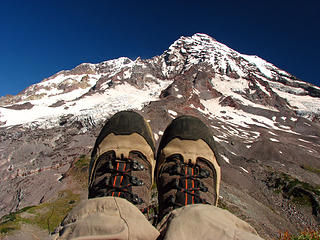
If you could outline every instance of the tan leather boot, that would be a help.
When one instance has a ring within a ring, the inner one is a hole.
[[[89,189],[88,197],[92,198],[108,196],[119,197],[124,198],[137,206],[140,210],[145,211],[149,204],[150,192],[153,182],[154,164],[155,166],[154,155],[155,149],[151,129],[149,125],[142,116],[137,113],[130,111],[124,111],[116,114],[109,119],[101,131],[93,148],[89,172]]]
[[[155,175],[157,183],[159,207],[159,215],[160,219],[165,215],[174,209],[180,207],[190,204],[195,204],[202,203],[206,204],[217,205],[219,195],[220,175],[220,167],[216,159],[215,152],[215,144],[210,130],[200,119],[190,116],[181,116],[174,120],[166,129],[162,137],[159,147],[157,155],[156,171]]]

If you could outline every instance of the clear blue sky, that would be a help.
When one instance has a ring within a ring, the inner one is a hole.
[[[7,94],[16,94],[28,86],[54,74],[61,70],[70,69],[84,62],[95,63],[124,56],[134,59],[139,56],[146,58],[161,54],[172,43],[181,36],[189,36],[198,32],[207,34],[241,53],[257,55],[300,78],[319,86],[320,82],[319,72],[320,56],[320,0],[306,0],[302,1],[270,0],[251,1],[247,0],[191,1],[187,0],[133,1],[63,0],[20,1],[12,0],[2,0],[0,4],[0,75],[1,84],[0,96]]]

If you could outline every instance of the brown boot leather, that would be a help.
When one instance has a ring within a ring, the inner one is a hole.
[[[159,147],[157,155],[156,171],[155,175],[157,183],[159,208],[159,217],[160,219],[175,208],[181,207],[190,204],[196,204],[201,203],[215,205],[216,207],[219,196],[220,174],[220,167],[216,159],[214,151],[215,144],[209,128],[198,118],[190,116],[181,116],[174,120],[166,129],[162,137]]]
[[[145,211],[149,204],[150,192],[153,182],[153,174],[155,162],[154,157],[155,148],[151,130],[149,124],[137,113],[130,111],[124,111],[116,114],[109,119],[101,131],[97,139],[94,147],[92,153],[89,172],[89,189],[88,198],[92,198],[108,196],[119,197],[124,198],[137,206],[140,210]]]

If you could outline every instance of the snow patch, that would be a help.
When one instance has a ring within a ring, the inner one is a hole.
[[[271,96],[270,92],[267,91],[266,87],[262,85],[258,82],[256,82],[257,85],[266,95]]]
[[[193,93],[197,95],[201,94],[200,93],[197,89],[193,88]]]
[[[303,142],[310,143],[312,142],[299,138],[298,140]]]
[[[253,55],[249,55],[241,54],[242,57],[248,61],[256,65],[256,66],[265,76],[269,78],[273,78],[272,72],[269,70],[275,67],[271,64],[262,59],[257,56]]]
[[[200,99],[201,104],[206,108],[203,110],[199,108],[197,109],[205,115],[209,115],[213,119],[217,119],[227,123],[236,125],[236,128],[239,129],[239,126],[251,129],[250,125],[254,125],[259,126],[265,128],[271,128],[277,130],[286,131],[288,132],[285,126],[282,126],[282,128],[279,128],[274,121],[266,117],[252,114],[242,110],[238,110],[228,106],[221,106],[219,103],[219,98],[214,98],[216,99],[204,100]],[[229,118],[224,118],[226,114]],[[290,127],[287,128],[290,129]],[[293,131],[288,131],[291,132]]]
[[[177,116],[177,113],[176,112],[172,110],[168,110],[168,113],[174,116]]]
[[[298,146],[304,148],[308,148],[306,146],[299,144],[298,145]]]
[[[224,160],[229,164],[230,164],[230,161],[226,156],[222,155],[221,156],[223,159]]]
[[[270,141],[275,142],[281,142],[277,139],[273,138],[269,138]]]
[[[5,127],[21,124],[26,124],[26,126],[31,126],[43,128],[50,128],[59,125],[59,120],[61,116],[71,114],[78,120],[88,118],[104,121],[109,115],[122,110],[135,109],[139,110],[144,107],[145,104],[151,101],[155,101],[159,99],[159,92],[168,87],[173,81],[164,81],[158,80],[158,82],[150,82],[141,89],[139,89],[126,82],[104,91],[104,93],[98,93],[79,98],[90,89],[79,89],[63,94],[30,101],[34,106],[30,109],[17,110],[4,108],[0,107],[0,122],[6,122]],[[52,108],[48,106],[60,100],[64,100],[65,104],[59,107]]]
[[[215,88],[218,92],[222,93],[225,97],[229,96],[231,97],[242,104],[248,106],[259,108],[270,110],[277,112],[279,111],[275,108],[270,106],[266,106],[262,104],[258,104],[251,101],[243,96],[242,94],[245,94],[247,89],[249,88],[248,84],[248,80],[243,78],[236,79],[230,78],[227,76],[219,76],[219,75],[214,78],[211,79],[211,83],[214,89]]]
[[[274,136],[278,136],[278,135],[270,131],[267,132]]]
[[[240,169],[247,173],[248,173],[250,172],[245,169],[246,168],[240,167],[240,168]]]
[[[217,142],[222,142],[229,143],[229,142],[223,139],[218,138],[220,137],[213,136],[214,140]]]
[[[292,117],[289,119],[292,121],[297,121],[299,119]]]
[[[315,113],[316,114],[320,114],[320,98],[314,97],[312,97],[308,95],[298,95],[291,93],[286,92],[282,88],[281,90],[274,88],[273,91],[283,98],[285,98],[293,109],[297,112],[298,115],[306,118],[310,120],[311,120]]]

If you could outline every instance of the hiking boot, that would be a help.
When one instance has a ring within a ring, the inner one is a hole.
[[[160,219],[172,210],[186,205],[199,203],[217,205],[219,195],[220,175],[220,167],[216,159],[214,151],[216,148],[210,129],[198,118],[190,116],[181,116],[172,121],[165,131],[161,139],[157,155],[156,170],[155,176],[157,183]]]
[[[95,143],[92,153],[89,171],[89,185],[88,198],[92,198],[108,196],[119,197],[124,198],[137,206],[141,211],[145,212],[149,204],[150,192],[153,182],[153,174],[155,162],[154,157],[155,148],[151,130],[149,125],[142,116],[137,113],[129,111],[123,111],[112,116],[103,127]]]

